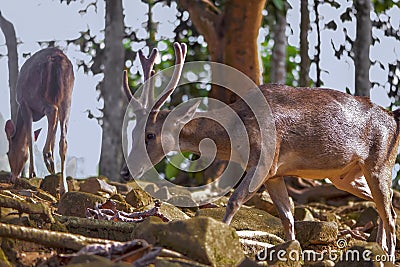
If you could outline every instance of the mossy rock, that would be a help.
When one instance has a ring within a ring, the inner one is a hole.
[[[132,238],[140,238],[144,239],[150,243],[174,250],[183,254],[195,261],[213,266],[237,266],[244,258],[244,254],[241,248],[238,237],[234,229],[223,223],[210,218],[200,216],[181,221],[175,221],[168,223],[158,223],[151,220],[144,222],[142,227],[135,234]]]
[[[278,236],[284,239],[285,238],[282,225],[281,220],[273,216],[265,211],[254,208],[250,208],[242,207],[235,215],[230,225],[237,230],[246,230],[261,231],[270,233]],[[197,211],[196,216],[205,216],[213,218],[221,222],[225,214],[225,208],[221,207],[222,208],[211,208],[201,209]]]

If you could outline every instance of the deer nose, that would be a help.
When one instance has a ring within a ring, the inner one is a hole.
[[[122,177],[125,181],[129,181],[131,176],[130,175],[129,169],[125,166],[126,167],[123,167],[120,173]]]

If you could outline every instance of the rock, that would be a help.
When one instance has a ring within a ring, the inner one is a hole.
[[[173,221],[180,220],[185,220],[191,218],[183,212],[178,208],[168,203],[163,202],[160,208],[160,212],[164,215],[169,219]],[[144,207],[140,209],[141,211],[146,210],[148,210],[154,207],[154,204],[149,204],[149,205]]]
[[[153,197],[157,199],[160,199],[161,201],[165,201],[169,200],[172,196],[169,191],[168,187],[164,186],[162,187],[154,193]]]
[[[309,245],[324,244],[329,244],[335,242],[337,238],[338,232],[338,225],[334,222],[323,222],[299,221],[295,223],[296,238],[304,248]]]
[[[314,221],[315,219],[311,212],[308,208],[302,207],[296,207],[294,210],[294,219],[297,221]]]
[[[190,196],[182,195],[178,195],[180,196],[172,196],[167,202],[175,206],[182,207],[197,207],[198,205],[193,200]]]
[[[116,267],[132,267],[132,265],[127,263],[121,262],[116,263],[105,257],[94,255],[80,255],[72,258],[68,264],[64,266],[66,266],[75,267],[73,266],[80,267],[89,267],[93,266]]]
[[[131,205],[133,208],[138,209],[149,205],[153,203],[153,198],[146,192],[140,187],[136,184],[131,183],[132,187],[131,191],[127,194],[125,199],[127,203]]]
[[[356,225],[353,227],[357,227],[361,226],[362,227],[369,223],[371,221],[373,222],[374,226],[377,226],[378,224],[379,219],[379,215],[375,208],[373,207],[368,207],[360,214],[356,221]]]
[[[240,241],[242,245],[242,248],[246,256],[254,259],[258,252],[272,246],[284,243],[283,239],[275,235],[266,232],[258,231],[249,231],[243,230],[245,231],[237,231],[238,236]]]
[[[150,243],[171,249],[181,253],[193,260],[213,266],[236,266],[245,258],[239,242],[239,239],[234,229],[223,223],[206,217],[195,217],[190,219],[181,221],[176,221],[168,223],[155,223],[150,220],[144,222],[140,232],[136,232],[133,238],[140,238],[144,239]]]
[[[246,205],[250,205],[253,206],[258,209],[263,210],[276,217],[278,217],[278,213],[272,201],[268,192],[265,191],[261,193],[258,193],[252,197],[249,201],[246,202]],[[289,197],[291,208],[292,214],[294,211],[294,203],[291,197]]]
[[[86,217],[86,209],[95,207],[96,203],[105,203],[105,198],[92,194],[84,192],[74,191],[76,192],[68,192],[63,195],[60,200],[58,207],[58,211],[61,215],[70,216],[74,216],[84,218]]]
[[[250,259],[246,257],[237,267],[258,267],[260,266],[257,262]]]
[[[0,182],[3,183],[10,183],[10,180],[11,174],[12,173],[8,172],[1,170],[0,173]]]
[[[242,207],[235,215],[230,225],[237,230],[245,230],[262,231],[279,236],[281,238],[285,238],[282,225],[281,220],[262,210],[251,208]],[[221,222],[225,214],[225,208],[221,207],[222,208],[211,208],[201,209],[196,212],[196,216],[205,216],[213,218]]]
[[[104,196],[105,197],[110,196],[117,193],[117,191],[116,187],[111,185],[104,181],[95,177],[91,177],[93,178],[86,179],[83,183],[80,184],[80,191]]]
[[[124,195],[125,195],[130,191],[132,190],[132,187],[124,183],[112,182],[107,183],[109,184],[116,187],[117,191],[117,193]]]
[[[377,243],[373,242],[361,242],[352,246],[345,251],[343,251],[343,255],[335,265],[337,267],[344,267],[373,266],[396,266],[388,260],[389,258],[387,255]]]
[[[301,266],[302,252],[300,244],[297,240],[292,240],[294,241],[289,241],[285,243],[277,245],[260,252],[257,257],[257,260],[266,261],[269,266],[283,266],[281,267],[288,266]]]
[[[45,191],[49,193],[53,196],[57,198],[59,198],[59,185],[62,178],[61,175],[57,174],[59,175],[51,175],[45,176],[40,185],[40,188]]]

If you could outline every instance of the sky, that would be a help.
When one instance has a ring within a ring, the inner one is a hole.
[[[66,47],[66,43],[60,40],[75,39],[80,36],[79,32],[89,29],[101,40],[104,36],[104,1],[97,1],[97,13],[94,7],[90,7],[87,13],[83,15],[77,12],[87,6],[80,1],[76,1],[67,6],[65,3],[61,4],[59,0],[0,0],[0,9],[4,17],[13,23],[15,27],[18,41],[19,67],[25,62],[24,53],[33,53],[41,49],[37,41],[59,40],[56,44],[61,46],[74,65],[75,79],[68,136],[68,157],[80,158],[77,172],[67,174],[79,178],[97,175],[97,166],[100,154],[101,138],[101,129],[96,120],[87,118],[87,109],[99,114],[96,110],[102,107],[102,101],[97,101],[98,93],[95,88],[99,81],[103,79],[102,74],[94,76],[90,74],[84,74],[82,69],[77,69],[77,60],[89,61],[90,58],[73,45]],[[329,72],[321,74],[324,86],[344,91],[347,86],[353,91],[354,77],[354,68],[351,59],[344,57],[341,61],[334,58],[330,42],[331,38],[337,46],[344,41],[344,35],[340,31],[322,31],[322,44],[321,67]],[[147,33],[143,24],[146,20],[147,7],[139,0],[123,0],[125,25],[136,29],[139,37],[145,37]],[[175,18],[176,6],[173,1],[171,9],[158,4],[154,9],[154,20],[159,23],[159,38],[172,38]],[[5,120],[10,118],[7,56],[1,56],[0,61],[0,113]],[[378,59],[384,62],[393,62],[396,58],[400,60],[400,46],[393,40],[388,39],[371,48],[370,56],[372,60]],[[289,44],[299,47],[299,37],[300,11],[299,1],[291,0],[292,9],[288,13],[288,20],[291,26],[287,28],[287,32]],[[347,27],[351,36],[355,37],[355,30],[351,23],[341,24],[337,15],[346,9],[345,5],[336,11],[327,5],[322,5],[320,11],[325,17],[325,22],[334,18],[340,27]],[[373,102],[386,107],[390,102],[383,88],[375,88],[370,91]],[[387,75],[377,67],[372,67],[370,73],[371,81],[383,81],[387,80]],[[393,23],[399,26],[400,16],[400,11],[397,7],[391,11]],[[43,147],[47,130],[43,130],[36,144],[40,151]],[[0,54],[7,55],[4,36],[0,32]],[[46,118],[34,124],[34,129],[47,128]],[[6,152],[8,148],[0,148],[0,163]],[[308,36],[311,44],[317,39],[314,32]],[[35,160],[36,167],[44,166],[41,158]],[[259,42],[262,41],[266,31],[260,30]],[[315,68],[311,67],[310,77],[315,78]],[[309,53],[311,57],[315,51],[311,48]],[[4,130],[0,128],[0,135],[4,134]],[[56,148],[56,159],[58,159],[58,149]],[[380,32],[374,32],[378,37]]]

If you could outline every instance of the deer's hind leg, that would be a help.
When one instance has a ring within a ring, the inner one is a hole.
[[[48,128],[45,146],[44,145],[43,153],[44,161],[47,168],[50,173],[53,174],[55,173],[54,162],[54,156],[53,154],[55,141],[55,137],[57,129],[58,110],[57,106],[53,105],[49,105],[45,108],[44,112],[47,118],[48,122]]]
[[[383,249],[387,251],[388,255],[394,259],[395,248],[396,240],[395,231],[395,227],[396,214],[392,205],[392,197],[393,193],[391,187],[391,168],[387,166],[384,166],[380,168],[374,167],[371,172],[365,171],[365,176],[372,194],[373,201],[375,202],[377,210],[379,214],[380,218],[380,224],[378,229],[377,242],[381,245]]]
[[[60,109],[59,113],[60,129],[61,134],[60,135],[59,148],[59,152],[61,160],[61,173],[62,179],[60,182],[60,195],[62,195],[67,192],[68,192],[68,186],[66,182],[64,170],[67,148],[67,142],[66,137],[68,128],[69,114],[69,110],[65,109]],[[62,105],[65,107],[68,105]]]

